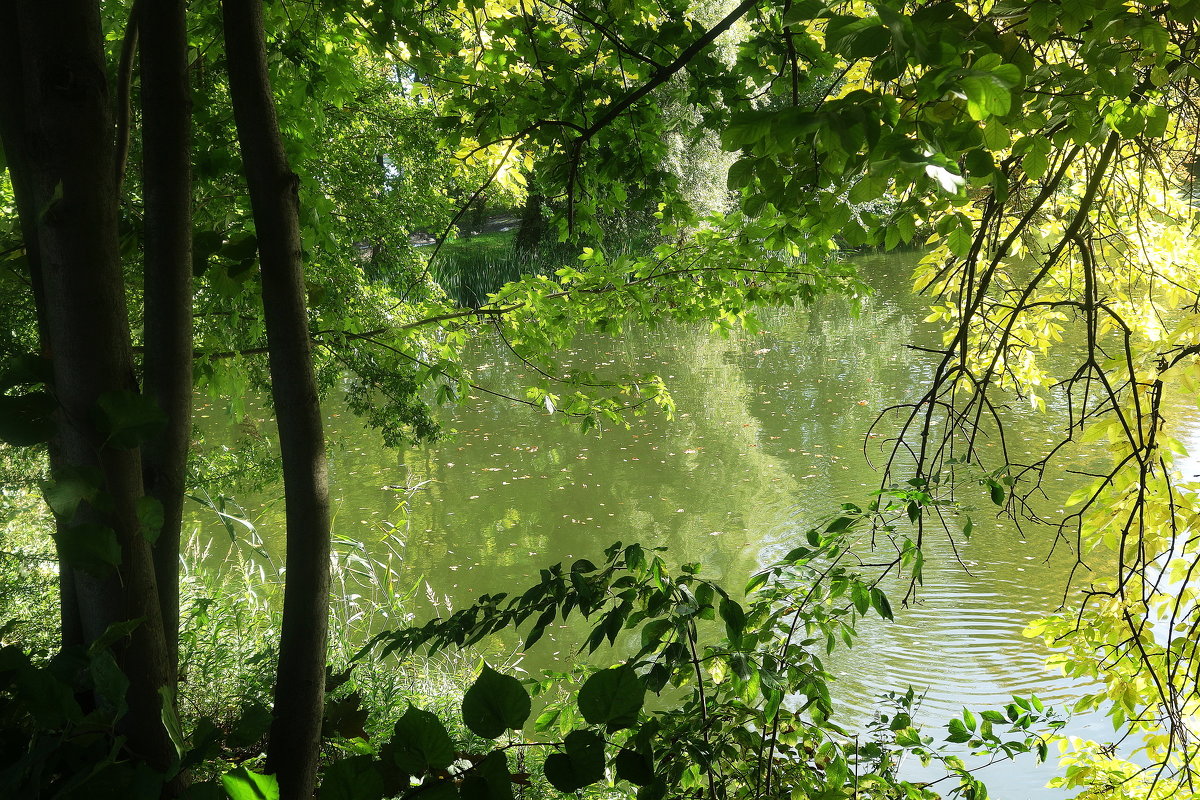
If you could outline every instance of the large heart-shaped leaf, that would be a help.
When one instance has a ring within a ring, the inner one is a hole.
[[[523,726],[531,711],[531,700],[523,685],[515,678],[501,674],[485,664],[480,676],[464,695],[462,710],[463,721],[473,733],[485,738],[494,739],[509,729],[519,730]]]

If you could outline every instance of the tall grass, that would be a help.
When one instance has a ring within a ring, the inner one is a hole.
[[[517,249],[510,235],[499,247],[493,242],[474,242],[483,236],[466,240],[451,249],[445,248],[434,257],[430,264],[431,275],[451,299],[463,307],[478,308],[486,303],[489,296],[506,284],[527,276],[550,275],[578,254],[578,250],[561,245],[552,247],[548,246],[529,251]]]
[[[351,697],[366,713],[363,730],[370,738],[385,736],[410,703],[450,720],[457,718],[462,696],[477,672],[478,655],[449,651],[435,657],[373,658],[353,659],[376,632],[412,623],[419,592],[440,608],[447,604],[425,581],[403,574],[403,527],[384,523],[378,526],[378,539],[369,543],[337,535],[331,565],[330,643],[328,659],[333,699]],[[214,555],[213,539],[194,532],[184,548],[183,606],[180,645],[181,680],[180,699],[181,715],[195,726],[210,724],[227,733],[235,730],[244,717],[270,707],[282,605],[283,580],[274,563],[264,559],[253,543],[235,543],[220,558]]]
[[[24,487],[0,489],[0,643],[19,645],[30,654],[48,654],[58,648],[60,639],[58,625],[58,568],[53,556],[52,527],[47,514],[39,513],[45,505],[36,490]]]
[[[283,575],[254,530],[239,528],[235,540],[196,529],[187,538],[181,554],[180,684],[177,699],[184,729],[195,746],[214,735],[227,744],[223,757],[238,762],[259,755],[272,701],[282,607]],[[460,722],[460,700],[479,670],[479,652],[448,650],[438,655],[353,659],[376,632],[412,623],[416,606],[445,610],[449,602],[424,581],[407,573],[403,556],[407,526],[380,523],[371,542],[337,536],[331,566],[330,643],[331,705],[350,697],[361,712],[364,733],[372,740],[387,740],[396,721],[410,704],[437,713],[462,744],[473,739]],[[58,570],[54,555],[49,513],[35,491],[16,490],[0,493],[0,639],[44,659],[58,649]],[[200,773],[217,774],[228,765],[219,760],[200,766]],[[502,650],[489,653],[488,661],[499,668],[508,659]]]

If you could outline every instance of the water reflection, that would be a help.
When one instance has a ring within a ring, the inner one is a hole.
[[[762,315],[764,334],[722,337],[701,329],[670,327],[632,333],[616,340],[587,339],[562,359],[589,368],[659,370],[675,395],[680,413],[672,422],[659,417],[636,420],[629,428],[584,435],[526,407],[481,398],[456,411],[446,424],[458,434],[435,447],[389,452],[346,413],[329,415],[336,533],[369,542],[384,535],[398,516],[398,486],[414,487],[405,542],[405,570],[462,604],[483,593],[524,588],[544,564],[590,556],[617,539],[666,546],[674,560],[703,561],[706,572],[739,585],[753,571],[794,546],[805,530],[845,502],[865,502],[880,480],[867,458],[881,455],[880,442],[863,438],[882,408],[914,397],[930,372],[927,357],[908,344],[936,341],[936,332],[922,327],[923,305],[907,293],[911,258],[864,258],[863,272],[877,290],[860,308],[844,298],[826,298],[810,310],[773,310]],[[1051,558],[1048,534],[1025,535],[999,519],[981,492],[972,539],[953,548],[945,538],[933,537],[927,550],[924,583],[915,605],[898,611],[896,624],[864,623],[856,648],[833,659],[840,700],[850,719],[869,719],[880,692],[910,685],[926,693],[921,721],[935,726],[962,708],[1002,705],[1014,694],[1037,693],[1051,703],[1070,700],[1073,687],[1041,665],[1046,652],[1020,634],[1029,619],[1052,612],[1062,599],[1073,557],[1062,549]],[[991,769],[993,795],[1019,798],[1063,796],[1039,788],[1049,776],[1004,766]],[[483,383],[508,390],[523,384],[525,366],[501,351],[479,352]],[[1044,418],[1016,415],[1009,437],[1034,449],[1047,440]],[[264,531],[282,530],[282,507],[266,506],[258,523]]]

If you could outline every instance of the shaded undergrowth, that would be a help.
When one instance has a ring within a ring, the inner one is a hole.
[[[656,233],[652,227],[617,224],[601,240],[565,241],[545,238],[532,248],[522,248],[517,243],[515,230],[483,233],[446,242],[430,259],[430,274],[452,300],[463,307],[478,308],[485,304],[489,296],[508,283],[529,276],[550,276],[564,266],[577,262],[583,246],[601,248],[611,256],[649,252],[655,243]]]

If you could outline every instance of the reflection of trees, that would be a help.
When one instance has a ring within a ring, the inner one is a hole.
[[[747,401],[753,394],[736,363],[744,341],[711,337],[695,331],[674,330],[631,336],[617,342],[589,341],[571,355],[580,362],[615,363],[664,371],[680,400],[681,414],[674,422],[655,417],[636,420],[630,430],[607,431],[600,437],[581,435],[549,418],[491,404],[459,412],[454,423],[468,435],[441,447],[430,476],[439,482],[425,513],[418,506],[412,529],[434,528],[449,542],[458,538],[454,531],[469,531],[480,551],[498,552],[501,560],[487,565],[514,579],[530,572],[531,565],[571,556],[591,556],[615,538],[669,546],[675,559],[700,560],[718,572],[734,566],[742,573],[752,562],[746,551],[747,533],[769,527],[770,509],[785,505],[796,486],[770,480],[789,473],[759,447],[758,421],[747,413]],[[497,507],[484,492],[497,493],[520,515],[519,531],[496,531]],[[493,364],[490,377],[502,386],[519,384],[519,366]],[[511,534],[521,536],[517,547],[491,542]],[[419,518],[427,512],[429,525]]]
[[[612,339],[582,337],[577,349],[563,355],[563,365],[618,372],[657,371],[666,376],[681,412],[673,422],[656,416],[635,420],[630,429],[585,436],[547,416],[489,399],[473,403],[455,413],[448,425],[462,433],[436,446],[400,452],[385,450],[346,413],[330,419],[330,437],[335,443],[332,465],[338,532],[370,542],[387,521],[397,521],[398,494],[381,486],[422,484],[411,500],[406,554],[409,573],[427,577],[440,591],[473,593],[521,586],[539,565],[564,558],[592,556],[616,538],[667,546],[676,560],[700,560],[713,572],[743,576],[755,566],[761,543],[790,541],[799,525],[831,510],[830,500],[862,497],[861,437],[887,392],[911,379],[908,353],[900,344],[911,331],[893,306],[868,300],[865,314],[853,317],[848,302],[833,297],[813,310],[769,312],[766,334],[722,337],[703,330],[671,326]],[[501,352],[479,353],[479,376],[489,385],[510,390],[531,379],[524,365]],[[283,528],[274,509],[260,521],[265,532]]]
[[[563,367],[662,372],[676,397],[680,413],[674,421],[653,417],[635,420],[630,430],[606,431],[602,437],[586,436],[527,410],[487,401],[460,410],[450,424],[464,433],[434,450],[413,451],[404,458],[413,480],[432,480],[414,503],[410,552],[413,568],[448,590],[478,591],[518,585],[539,563],[593,554],[615,538],[669,547],[675,559],[702,561],[714,572],[742,576],[756,565],[762,542],[790,542],[802,525],[825,513],[841,498],[861,499],[869,485],[860,451],[864,432],[889,392],[906,389],[914,378],[912,356],[901,344],[911,333],[911,323],[894,305],[869,299],[863,316],[851,315],[849,302],[833,298],[811,311],[781,311],[768,314],[768,334],[721,337],[702,330],[671,326],[612,339],[585,337],[563,360]],[[486,383],[511,390],[530,378],[522,364],[499,353],[479,354]],[[464,584],[464,570],[479,579]]]

